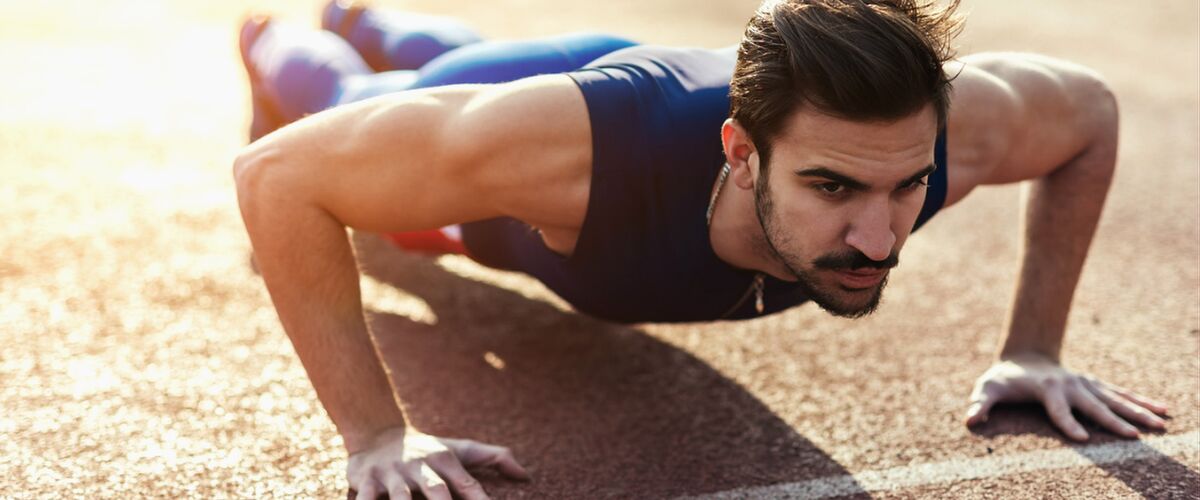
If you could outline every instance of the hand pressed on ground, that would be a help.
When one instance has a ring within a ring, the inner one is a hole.
[[[1139,433],[1133,422],[1154,430],[1165,430],[1165,421],[1159,416],[1167,416],[1166,405],[1112,384],[1068,370],[1051,358],[1033,353],[1010,356],[995,364],[978,379],[970,398],[971,404],[966,416],[967,426],[986,422],[989,410],[998,402],[1040,402],[1046,409],[1053,424],[1073,440],[1085,441],[1090,436],[1071,412],[1076,409],[1103,427],[1123,437],[1136,438]]]
[[[347,478],[351,489],[357,492],[356,500],[373,500],[380,494],[387,493],[392,500],[406,500],[411,498],[411,491],[421,491],[429,500],[450,500],[453,494],[465,500],[484,500],[489,498],[480,483],[465,469],[479,467],[494,467],[505,476],[520,480],[530,480],[529,474],[516,460],[509,448],[463,439],[449,439],[422,433],[409,428],[393,428],[378,435],[371,446],[350,456],[347,467]]]

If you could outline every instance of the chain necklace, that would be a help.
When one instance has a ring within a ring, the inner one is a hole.
[[[764,310],[764,275],[760,272],[756,272],[751,287],[747,291],[732,308],[721,317],[727,316],[740,307],[749,297],[752,293],[756,296],[755,304],[755,308],[758,314],[762,314]],[[706,226],[711,228],[711,220],[713,215],[717,200],[727,180],[731,170],[731,166],[727,163],[725,163],[719,175],[716,188],[710,198],[706,213]]]

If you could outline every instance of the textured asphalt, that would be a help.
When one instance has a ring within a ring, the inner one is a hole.
[[[750,322],[617,326],[579,315],[527,276],[488,270],[456,256],[432,260],[402,254],[371,235],[357,235],[371,320],[413,425],[424,431],[509,445],[535,477],[532,483],[512,483],[484,473],[484,485],[495,498],[657,498],[789,491],[779,485],[841,483],[853,498],[1196,498],[1200,493],[1200,442],[1188,443],[1200,427],[1200,5],[1193,1],[974,1],[963,6],[970,15],[960,51],[1031,50],[1079,61],[1104,72],[1116,90],[1123,110],[1120,168],[1073,308],[1064,357],[1067,365],[1170,403],[1169,448],[1144,447],[1134,458],[954,479],[954,464],[1012,463],[1070,449],[1085,457],[1125,441],[1095,428],[1084,449],[1065,441],[1035,405],[1000,407],[985,426],[969,430],[960,424],[972,382],[991,363],[1016,273],[1018,188],[982,188],[910,239],[878,314],[859,321],[835,319],[810,306]],[[246,259],[249,247],[236,208],[229,168],[249,126],[249,98],[234,42],[237,22],[249,8],[315,24],[320,2],[82,2],[0,2],[0,317],[0,498],[240,497],[339,498],[345,495],[343,450]],[[415,0],[387,5],[460,16],[491,37],[514,38],[580,30],[611,31],[648,42],[716,47],[734,43],[756,2],[503,0],[460,3]],[[927,471],[926,479],[897,488],[871,489],[881,471]]]

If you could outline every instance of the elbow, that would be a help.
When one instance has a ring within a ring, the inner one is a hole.
[[[255,156],[247,149],[243,149],[234,160],[233,165],[232,172],[239,199],[243,194],[243,189],[248,187],[248,182],[251,175],[251,169],[255,162]]]
[[[1105,78],[1097,72],[1090,71],[1086,74],[1084,87],[1079,94],[1087,100],[1082,106],[1089,125],[1097,139],[1115,140],[1116,135],[1119,124],[1119,108],[1116,95],[1111,86]]]
[[[1120,120],[1120,114],[1117,97],[1109,84],[1103,77],[1096,75],[1089,89],[1091,122],[1093,134],[1092,145],[1104,148],[1111,149],[1114,156],[1118,141]]]
[[[1084,120],[1082,126],[1088,139],[1085,148],[1080,155],[1080,162],[1089,165],[1088,170],[1095,179],[1106,184],[1111,184],[1116,168],[1120,116],[1117,98],[1111,87],[1103,77],[1098,74],[1092,74],[1087,78],[1086,83],[1079,92],[1080,96],[1086,100],[1082,105]]]
[[[236,191],[240,205],[244,206],[255,187],[257,178],[261,177],[260,173],[262,169],[260,165],[259,157],[252,148],[246,147],[238,154],[233,163],[233,174]]]
[[[278,189],[280,181],[279,169],[271,167],[277,161],[272,154],[257,145],[252,144],[241,151],[233,162],[233,175],[239,207],[248,230],[252,228],[254,220],[262,215],[260,207],[264,206],[264,199],[272,197],[272,192]]]

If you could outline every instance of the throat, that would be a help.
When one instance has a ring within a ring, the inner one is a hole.
[[[722,173],[716,180],[709,208],[709,242],[714,252],[720,260],[733,267],[745,270],[759,271],[763,269],[761,255],[757,250],[760,245],[765,246],[761,229],[753,213],[753,197],[747,195],[747,190],[739,189],[733,182],[728,182],[727,174]]]

